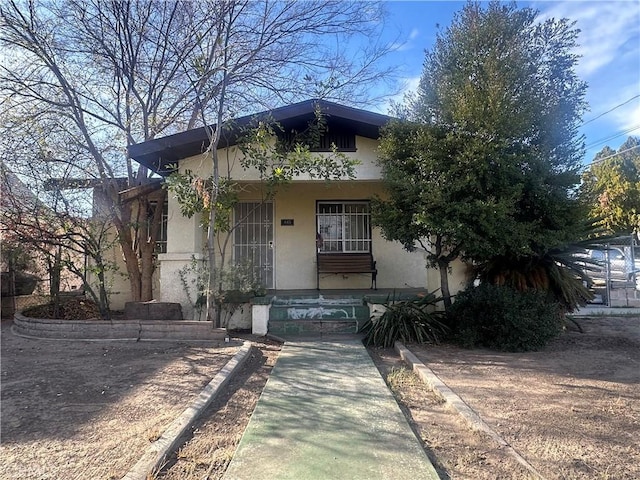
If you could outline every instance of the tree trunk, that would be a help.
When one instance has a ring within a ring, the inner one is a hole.
[[[141,281],[140,288],[141,290],[140,301],[149,301],[154,299],[153,286],[153,275],[155,270],[154,247],[145,246],[141,252]]]
[[[162,220],[166,190],[162,189],[158,195],[154,195],[155,206],[153,209],[153,215],[147,220],[150,221],[148,232],[143,229],[138,229],[140,250],[141,290],[141,301],[148,301],[154,299],[153,284],[153,278],[156,268],[156,260],[155,256],[156,246],[156,241],[158,237]],[[147,212],[150,204],[148,196],[140,199],[138,208],[142,211]]]
[[[211,208],[211,214],[209,220],[209,228],[212,232],[207,235],[207,247],[208,275],[206,297],[207,320],[212,322],[214,328],[220,328],[220,321],[219,308],[217,300],[218,288],[216,280],[217,266],[216,264],[215,251],[213,226],[215,222],[215,208]]]
[[[442,294],[445,311],[449,311],[452,304],[448,280],[449,262],[443,259],[438,259],[438,267],[440,275],[441,290]]]
[[[49,275],[50,279],[50,285],[49,292],[54,304],[54,317],[58,318],[59,313],[60,301],[61,275],[62,267],[62,251],[60,246],[57,246],[54,254],[53,263],[50,267]]]
[[[137,256],[132,247],[131,236],[127,231],[119,234],[119,239],[125,262],[130,285],[132,301],[137,302],[142,301],[141,274]]]
[[[104,270],[105,269],[101,268],[98,273],[99,283],[99,308],[101,315],[104,320],[110,320],[110,311],[108,294],[105,287],[105,279]]]

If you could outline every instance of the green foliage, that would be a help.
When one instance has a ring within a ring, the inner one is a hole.
[[[304,132],[287,131],[277,122],[263,121],[246,129],[239,144],[242,155],[241,164],[244,169],[256,169],[259,173],[261,182],[265,185],[268,198],[272,198],[280,187],[288,184],[299,176],[306,176],[311,179],[336,180],[355,178],[355,167],[360,161],[352,159],[337,150],[333,144],[331,151],[323,154],[316,154],[311,151],[317,147],[323,134],[327,131],[326,120],[318,110]]]
[[[595,157],[589,168],[583,175],[580,190],[580,196],[590,207],[590,216],[598,220],[601,225],[613,233],[627,233],[640,231],[640,139],[636,137],[630,137],[615,151],[608,147],[603,148]]]
[[[203,227],[207,226],[210,210],[215,207],[217,214],[214,230],[218,232],[228,232],[231,228],[230,223],[234,205],[238,202],[238,184],[231,179],[222,177],[218,182],[218,194],[215,202],[212,201],[213,176],[204,179],[196,175],[190,170],[186,169],[184,173],[174,172],[166,178],[164,187],[171,191],[179,203],[182,215],[191,218],[197,214],[201,214],[201,223]]]
[[[229,298],[228,292],[234,292],[241,295],[261,296],[266,293],[266,289],[257,269],[252,261],[245,259],[236,262],[222,271],[220,275],[222,290],[227,293],[227,298]]]
[[[537,22],[537,11],[495,1],[486,6],[470,2],[456,16],[450,27],[438,35],[434,49],[427,54],[418,91],[399,110],[400,120],[389,125],[382,133],[380,160],[389,196],[376,199],[372,205],[374,223],[381,227],[385,239],[399,241],[409,250],[420,246],[426,251],[429,264],[440,269],[444,299],[448,297],[447,276],[442,274],[457,257],[477,262],[487,261],[496,256],[519,258],[540,253],[575,240],[575,227],[583,222],[583,211],[571,192],[579,179],[578,172],[583,152],[583,138],[578,135],[586,85],[577,78],[574,70],[577,58],[573,53],[578,32],[566,19]]]
[[[533,290],[521,292],[506,286],[500,286],[484,283],[477,287],[471,287],[457,295],[456,300],[449,312],[449,316],[453,331],[453,337],[456,342],[467,348],[471,348],[480,346],[498,350],[515,352],[537,350],[543,347],[552,339],[559,335],[563,327],[563,318],[558,304],[549,301],[545,293]]]
[[[574,257],[567,251],[554,250],[539,256],[528,256],[517,258],[498,256],[476,267],[479,278],[483,281],[499,286],[507,286],[515,290],[522,292],[533,290],[541,292],[547,295],[547,301],[557,303],[562,306],[564,311],[571,312],[584,305],[593,298],[593,294],[587,286],[590,282],[578,257]]]
[[[512,256],[498,255],[474,266],[475,275],[480,281],[500,286],[507,286],[519,291],[535,290],[546,293],[548,301],[558,303],[565,312],[571,312],[584,305],[594,297],[589,287],[593,284],[588,273],[598,270],[598,264],[593,260],[588,259],[587,249],[602,249],[613,237],[604,236],[604,230],[589,220],[573,231],[575,236],[579,241],[518,257]]]
[[[249,261],[240,261],[216,272],[216,283],[219,287],[212,292],[213,298],[217,305],[233,303],[241,303],[251,297],[264,295],[266,290],[262,281],[257,273],[255,266]],[[192,256],[190,263],[178,271],[178,276],[185,295],[199,318],[206,307],[207,295],[207,283],[209,275],[208,265]]]
[[[435,304],[440,300],[433,293],[429,293],[416,299],[401,301],[395,301],[389,298],[383,305],[386,311],[378,318],[372,318],[364,325],[362,330],[367,333],[364,339],[364,344],[386,347],[392,347],[396,341],[415,343],[438,343],[447,332],[447,327],[442,321],[444,313],[435,310]]]

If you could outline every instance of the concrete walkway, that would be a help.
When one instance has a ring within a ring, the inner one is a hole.
[[[327,342],[297,342],[285,344],[232,461],[224,477],[225,480],[253,480],[268,479],[323,480],[327,479],[372,480],[435,479],[439,478],[386,385],[361,342],[348,340]]]

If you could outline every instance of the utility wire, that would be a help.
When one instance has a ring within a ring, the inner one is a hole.
[[[640,129],[640,125],[635,125],[637,126],[632,127],[625,131],[619,133],[612,136],[600,139],[586,146],[585,148],[589,149],[604,143],[608,142],[608,141],[627,134],[635,130]]]
[[[598,158],[598,159],[592,161],[590,164],[584,165],[584,168],[592,167],[591,166],[622,154],[636,149],[640,148],[640,144],[634,146],[618,152],[616,152],[612,154],[602,158]]]
[[[583,126],[592,122],[613,111],[620,107],[625,105],[635,99],[640,97],[640,93],[623,102],[606,111],[591,119],[581,124]]]

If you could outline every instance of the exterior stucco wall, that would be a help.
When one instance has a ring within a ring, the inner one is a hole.
[[[352,182],[306,182],[292,184],[278,193],[274,201],[274,256],[275,260],[274,285],[275,289],[316,289],[316,201],[331,201],[368,200],[374,193],[383,194],[381,182]],[[179,270],[189,263],[194,252],[197,258],[202,258],[203,232],[198,220],[169,222],[168,253],[161,256],[161,301],[181,301],[184,311],[190,311],[183,287],[179,279]],[[372,230],[372,251],[378,266],[378,288],[402,288],[413,287],[424,288],[427,284],[427,272],[423,255],[419,252],[407,253],[399,243],[384,241],[378,228]],[[322,289],[339,289],[370,288],[371,275],[322,275],[320,285]],[[253,193],[250,185],[242,191],[241,200],[252,201],[259,199],[258,193]],[[170,219],[180,215],[178,206],[170,197],[169,202]],[[293,220],[293,225],[285,226],[281,224],[283,219]],[[226,261],[231,261],[229,252]]]
[[[378,182],[334,182],[327,185],[323,183],[313,183],[297,184],[278,194],[275,201],[275,239],[274,243],[276,263],[275,284],[277,289],[316,289],[316,201],[368,200],[375,193],[382,194],[382,185]],[[424,258],[421,253],[407,253],[398,242],[388,242],[381,237],[379,229],[374,228],[372,232],[372,250],[374,258],[377,262],[379,288],[425,287],[427,280]],[[367,275],[322,275],[320,282],[321,289],[337,289],[370,288],[371,276]],[[294,219],[294,226],[281,226],[281,219]]]
[[[356,159],[360,162],[355,168],[355,175],[358,180],[379,180],[381,176],[381,170],[377,163],[377,140],[356,136],[356,152],[345,152],[344,155],[352,159]],[[259,181],[260,177],[259,173],[255,168],[244,169],[241,164],[242,154],[237,146],[218,150],[219,165],[221,176],[230,176],[236,180],[242,182]],[[189,170],[202,176],[210,176],[211,168],[211,155],[200,154],[180,161],[179,166],[181,171]],[[298,181],[312,180],[306,175],[301,175],[294,179]],[[329,155],[326,153],[314,153],[314,155]]]
[[[333,182],[299,180],[278,192],[274,201],[273,247],[274,251],[274,288],[279,290],[316,289],[316,201],[349,201],[368,200],[375,194],[384,195],[380,170],[377,164],[377,141],[357,136],[357,151],[349,154],[358,157],[357,180]],[[188,299],[179,272],[195,258],[201,264],[205,257],[205,233],[198,216],[188,219],[182,216],[177,201],[169,194],[169,220],[167,253],[161,255],[159,301],[181,302],[185,320],[198,316],[193,307],[194,298]],[[423,252],[406,252],[399,243],[386,241],[377,227],[372,229],[372,250],[378,271],[378,288],[424,288],[435,290],[441,287],[437,270],[427,269]],[[258,188],[256,172],[242,169],[239,159],[240,152],[235,146],[220,151],[221,171],[224,176],[228,172],[243,185],[240,196],[240,201],[259,201],[261,197]],[[370,289],[371,278],[369,274],[323,275],[320,280],[320,289]],[[190,170],[202,176],[208,176],[212,161],[203,154],[185,159],[180,162],[181,171]],[[465,285],[465,267],[462,263],[453,265],[450,281],[451,292],[455,292]],[[226,261],[230,263],[232,248],[229,244]],[[294,225],[282,225],[282,219],[292,220]],[[195,275],[188,274],[186,279],[190,286]]]

